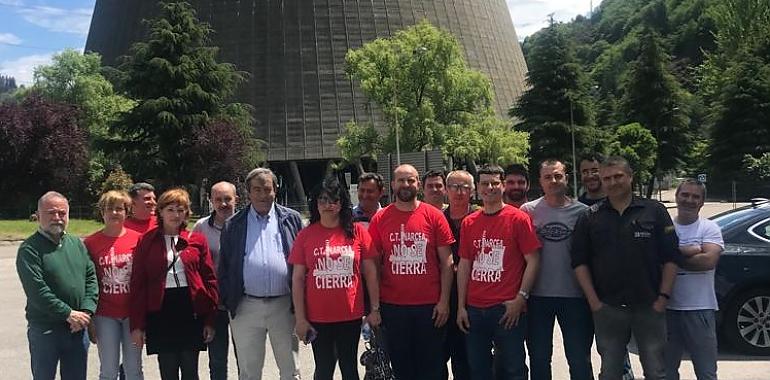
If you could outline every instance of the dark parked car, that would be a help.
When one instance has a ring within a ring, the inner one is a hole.
[[[723,342],[727,343],[733,348],[748,354],[770,355],[770,202],[764,199],[754,199],[751,205],[711,217],[721,228],[726,248],[722,254],[716,270],[715,287],[720,308],[719,332]]]

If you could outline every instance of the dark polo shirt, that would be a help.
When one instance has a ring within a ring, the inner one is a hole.
[[[633,196],[630,206],[621,215],[606,200],[593,205],[580,216],[575,226],[571,251],[572,267],[587,265],[591,273],[595,289],[600,300],[605,303],[615,306],[650,305],[657,299],[664,263],[673,262],[678,254],[678,241],[671,218],[663,205],[658,202]]]

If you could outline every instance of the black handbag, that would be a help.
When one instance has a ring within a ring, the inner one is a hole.
[[[364,380],[396,380],[391,367],[389,358],[382,344],[382,341],[380,336],[381,332],[379,329],[372,329],[370,339],[364,341],[364,345],[365,349],[360,358],[360,362],[365,368],[365,373]]]

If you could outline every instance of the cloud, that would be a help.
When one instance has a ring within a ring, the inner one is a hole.
[[[591,0],[506,0],[512,18],[515,26],[518,38],[522,39],[536,32],[542,28],[548,26],[548,15],[553,14],[556,21],[561,22],[565,22],[569,21],[579,14],[588,14],[591,6]],[[601,0],[593,0],[593,7],[597,7],[601,2]]]
[[[74,34],[85,36],[88,32],[91,20],[93,9],[88,8],[65,9],[46,6],[32,6],[20,8],[17,12],[25,21],[44,28],[50,31]]]
[[[33,78],[34,70],[37,66],[50,64],[52,56],[57,52],[50,52],[52,53],[39,54],[24,56],[14,59],[0,62],[0,73],[4,75],[11,76],[15,78],[18,85],[30,86],[33,82]]]
[[[11,33],[0,33],[0,44],[15,45],[19,45],[22,41],[19,37]]]

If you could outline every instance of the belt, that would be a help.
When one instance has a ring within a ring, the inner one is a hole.
[[[255,299],[268,300],[280,298],[285,296],[284,295],[274,296],[256,296],[248,294],[243,294],[248,298]]]

